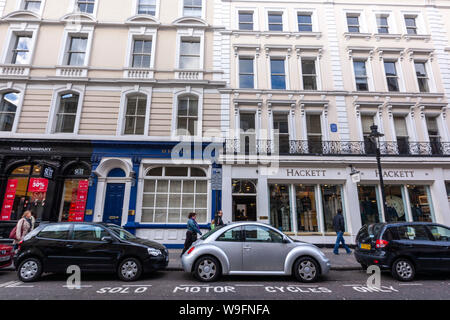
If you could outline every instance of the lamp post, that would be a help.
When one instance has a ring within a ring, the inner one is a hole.
[[[385,135],[379,132],[378,131],[378,127],[379,126],[375,125],[370,126],[371,132],[369,136],[372,143],[375,145],[376,149],[376,157],[378,169],[378,173],[379,177],[382,196],[383,207],[385,216],[386,216],[387,212],[387,207],[386,200],[384,183],[381,164],[380,140],[380,136],[381,138]]]

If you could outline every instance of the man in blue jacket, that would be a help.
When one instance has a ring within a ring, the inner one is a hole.
[[[202,234],[196,221],[196,213],[192,212],[190,213],[189,213],[187,225],[186,239],[184,244],[184,248],[181,254],[182,255],[186,252],[197,239],[197,233],[201,235],[203,235]]]
[[[338,251],[339,249],[340,243],[342,243],[344,248],[347,252],[347,254],[351,254],[351,250],[349,248],[345,243],[344,237],[343,237],[345,230],[345,225],[344,218],[342,214],[342,210],[338,208],[336,216],[333,219],[333,225],[334,229],[337,234],[337,237],[334,249],[334,254],[339,255]]]

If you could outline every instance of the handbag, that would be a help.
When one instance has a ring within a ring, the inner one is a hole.
[[[16,236],[17,226],[17,224],[12,230],[9,235],[9,239],[17,240]]]

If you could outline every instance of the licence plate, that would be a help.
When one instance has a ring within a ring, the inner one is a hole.
[[[360,248],[366,250],[371,250],[371,245],[369,244],[362,244],[361,243]]]
[[[6,256],[4,257],[0,257],[0,262],[9,261],[10,260],[10,256]]]

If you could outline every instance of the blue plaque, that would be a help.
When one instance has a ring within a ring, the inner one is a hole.
[[[337,124],[332,123],[333,124],[330,124],[331,133],[332,132],[334,133],[337,132],[338,130]]]

